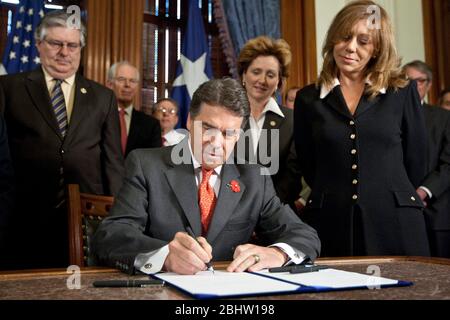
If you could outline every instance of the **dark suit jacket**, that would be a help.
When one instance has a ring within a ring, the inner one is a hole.
[[[270,151],[274,143],[271,138],[271,130],[279,130],[279,139],[278,143],[279,147],[276,151],[279,158],[279,169],[277,173],[271,176],[272,178],[276,192],[281,201],[295,207],[294,201],[298,199],[302,187],[301,182],[301,177],[294,142],[294,127],[293,110],[283,107],[279,107],[285,116],[284,118],[270,111],[266,113],[263,129],[267,130],[268,134],[267,147],[267,152],[262,152],[272,158]],[[252,157],[249,152],[253,152],[252,139],[245,139],[245,160],[251,162]],[[261,143],[259,143],[255,159],[258,164],[270,167],[272,163],[267,164],[259,158]],[[251,128],[248,122],[244,130],[245,132]],[[241,154],[237,156],[242,158]]]
[[[19,241],[30,252],[36,251],[36,260],[43,256],[42,249],[31,249],[34,247],[45,248],[49,256],[59,256],[57,252],[51,252],[55,245],[63,243],[67,235],[65,212],[55,212],[60,175],[60,168],[64,168],[64,183],[79,183],[81,192],[116,195],[121,185],[124,171],[120,140],[119,120],[116,101],[112,91],[79,75],[76,75],[74,105],[66,137],[62,138],[51,103],[43,72],[40,68],[35,71],[0,77],[0,113],[4,114],[8,128],[9,144],[16,178],[18,205],[15,224],[12,229],[17,239],[13,241],[19,246]],[[13,252],[23,250],[19,249],[12,248]],[[57,248],[66,252],[68,248]],[[30,257],[29,264],[34,263]],[[43,264],[42,267],[51,266]]]
[[[179,231],[185,231],[185,226],[189,224],[197,236],[201,234],[200,212],[198,204],[198,192],[192,164],[175,165],[170,155],[174,147],[146,150],[137,150],[131,153],[126,161],[127,177],[108,218],[103,221],[94,237],[94,250],[101,262],[114,267],[118,266],[124,270],[131,267],[137,254],[149,252],[167,245]],[[315,231],[300,220],[288,206],[282,205],[276,196],[270,177],[260,174],[260,165],[238,165],[230,164],[223,166],[221,176],[221,187],[211,224],[206,238],[213,248],[213,260],[231,260],[236,246],[248,242],[255,230],[264,244],[273,244],[279,242],[284,242],[314,259],[319,254],[320,244]],[[226,185],[232,180],[236,180],[240,186],[240,192],[234,192]],[[187,138],[176,147],[183,146],[187,149]]]
[[[428,205],[425,211],[428,222],[431,228],[435,230],[450,230],[450,112],[444,109],[424,104],[423,109],[425,117],[428,134],[428,148],[427,157],[428,155],[427,175],[422,184],[432,192],[433,198],[428,200]]]
[[[303,218],[317,230],[322,242],[322,256],[346,256],[358,254],[371,255],[430,255],[423,212],[423,206],[415,191],[422,181],[426,172],[426,137],[425,124],[415,82],[397,91],[389,89],[386,94],[380,94],[373,100],[369,100],[367,96],[363,96],[354,115],[349,112],[339,85],[335,87],[326,98],[320,100],[320,90],[313,85],[307,86],[297,94],[295,106],[295,141],[303,174],[312,190]]]
[[[5,233],[10,221],[12,212],[14,186],[13,181],[13,170],[9,150],[6,129],[6,125],[2,116],[0,116],[0,255],[3,251],[2,250],[5,245]]]
[[[142,112],[133,109],[128,137],[125,158],[132,150],[142,148],[156,148],[161,147],[161,130],[160,125],[158,120]]]

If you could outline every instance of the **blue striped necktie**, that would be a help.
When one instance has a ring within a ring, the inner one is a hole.
[[[51,96],[51,101],[56,118],[62,137],[64,138],[66,134],[68,126],[68,121],[65,101],[62,89],[60,84],[65,80],[55,79],[55,85],[52,91]]]
[[[64,81],[59,79],[54,79],[55,85],[51,93],[51,101],[56,118],[63,139],[66,135],[68,124],[66,106],[64,96],[62,91],[61,84]],[[56,202],[56,208],[61,207],[65,202],[65,193],[64,170],[62,164],[59,170],[58,192]]]

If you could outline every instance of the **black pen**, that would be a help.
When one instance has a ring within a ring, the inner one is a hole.
[[[189,236],[192,237],[201,247],[201,245],[197,239],[193,231],[190,226],[186,226],[186,230]],[[208,271],[212,271],[215,274],[214,269],[211,263],[209,261],[207,264],[206,262],[207,269]]]
[[[94,281],[93,284],[94,287],[139,287],[143,288],[144,287],[148,287],[163,286],[165,282],[161,280],[102,280],[100,281]]]
[[[304,267],[306,265],[312,266],[313,264],[313,262],[311,258],[307,255],[306,254],[303,258],[303,261],[299,264],[291,264],[286,266],[269,268],[269,272],[273,273],[288,272],[292,269],[300,267]]]
[[[294,269],[307,267],[311,267],[314,265],[310,264],[304,265],[303,264],[297,265],[293,264],[295,265],[290,265],[286,266],[269,268],[269,272],[273,273],[288,272],[289,272]]]
[[[292,265],[280,267],[277,267],[269,268],[269,272],[273,273],[290,272],[292,271],[290,270],[295,270],[300,269],[300,270],[317,267],[321,269],[326,269],[330,267],[326,266],[318,266],[311,264],[307,264],[305,265],[302,264],[298,265]]]
[[[305,273],[318,271],[326,269],[328,269],[328,267],[326,266],[302,266],[302,267],[290,269],[292,270],[288,271],[292,274]]]
[[[289,266],[276,267],[270,268],[268,269],[270,273],[274,273],[289,272],[293,269],[296,268],[301,267],[305,267],[302,265],[303,266],[297,265],[287,265]]]

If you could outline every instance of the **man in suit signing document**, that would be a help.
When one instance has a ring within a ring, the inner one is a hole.
[[[315,259],[320,253],[320,242],[314,229],[302,222],[288,206],[281,203],[275,192],[271,178],[263,167],[255,164],[235,163],[231,154],[250,113],[249,104],[245,91],[239,82],[231,79],[210,80],[200,86],[193,95],[187,125],[190,134],[177,146],[148,150],[135,150],[128,156],[126,166],[126,177],[109,217],[102,222],[94,237],[94,250],[100,262],[130,272],[137,270],[148,274],[158,272],[162,270],[182,274],[194,274],[207,268],[207,264],[213,261],[232,261],[226,269],[230,272],[253,271],[295,263],[300,263],[307,258]],[[190,229],[194,232],[196,240],[186,232]],[[248,243],[253,239],[258,245]]]

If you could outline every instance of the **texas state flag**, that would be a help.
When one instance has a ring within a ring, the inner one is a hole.
[[[195,91],[200,85],[213,77],[210,56],[210,52],[203,23],[203,18],[198,4],[198,0],[189,0],[189,11],[186,32],[182,41],[181,57],[177,65],[176,79],[174,81],[171,97],[177,101],[179,105],[180,115],[180,120],[178,126],[185,128],[192,96]]]

